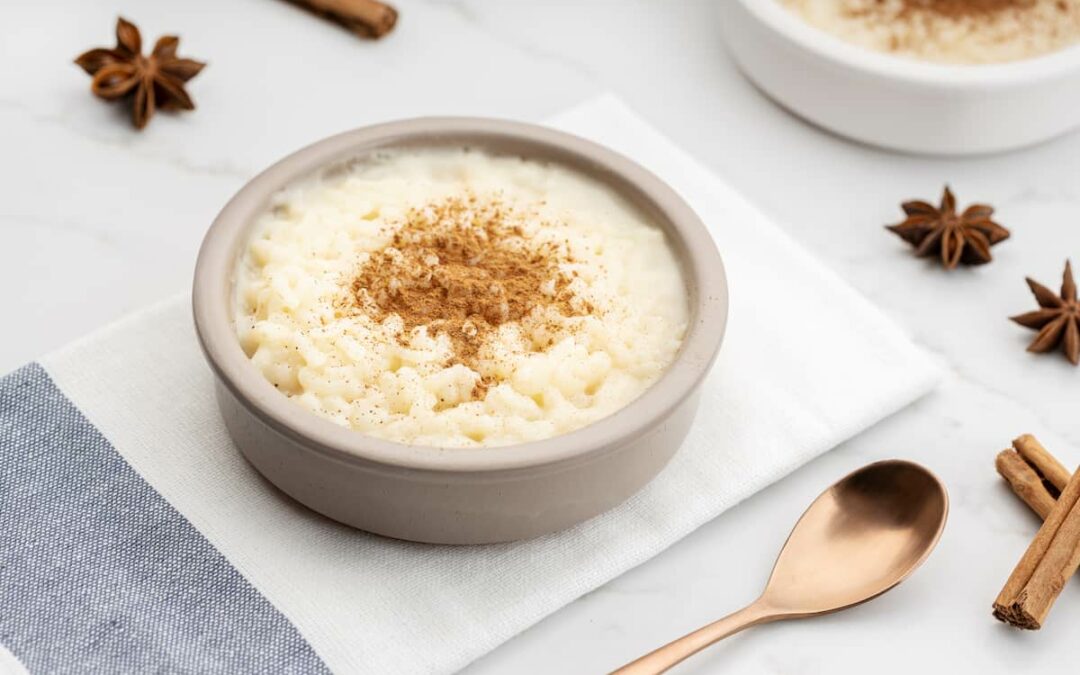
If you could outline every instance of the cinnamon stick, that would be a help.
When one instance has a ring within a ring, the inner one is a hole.
[[[1016,451],[1030,464],[1052,485],[1059,491],[1063,491],[1071,476],[1070,472],[1053,456],[1045,448],[1035,437],[1029,434],[1024,434],[1014,440],[1012,444]]]
[[[1080,471],[1076,471],[1068,482],[1046,520],[996,599],[993,609],[995,618],[1020,628],[1035,630],[1041,628],[1054,602],[1068,580],[1080,566]]]
[[[1000,452],[996,457],[995,465],[999,473],[1010,485],[1015,494],[1044,520],[1048,517],[1056,502],[1055,496],[1051,494],[1044,484],[1043,479],[1024,459],[1019,453],[1011,449],[1007,449]]]
[[[362,37],[378,38],[393,30],[398,18],[398,13],[394,7],[378,0],[288,0],[298,5],[336,22]]]

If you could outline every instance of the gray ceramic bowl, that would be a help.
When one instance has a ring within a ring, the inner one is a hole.
[[[195,273],[193,299],[195,325],[204,353],[217,378],[217,399],[227,427],[236,445],[255,468],[287,494],[318,512],[352,526],[391,537],[431,543],[473,544],[527,538],[565,528],[597,515],[627,499],[660,472],[683,441],[696,411],[700,386],[719,349],[727,318],[727,287],[720,255],[700,219],[673,190],[640,166],[607,149],[574,136],[527,124],[475,118],[424,118],[371,126],[331,137],[288,156],[249,182],[223,209],[204,238]],[[317,417],[280,394],[251,364],[240,347],[233,325],[233,270],[254,222],[277,189],[322,168],[383,148],[462,146],[560,164],[584,173],[612,187],[664,229],[682,264],[691,310],[689,329],[677,359],[654,385],[622,410],[580,430],[545,440],[495,448],[456,449],[406,445],[370,437]]]

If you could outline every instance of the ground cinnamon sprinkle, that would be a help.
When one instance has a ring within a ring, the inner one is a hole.
[[[1034,0],[903,0],[905,14],[911,12],[928,12],[949,17],[956,17],[989,14],[1012,8],[1022,8],[1034,4]]]
[[[447,334],[453,349],[448,365],[459,363],[476,370],[484,343],[504,324],[539,315],[546,308],[553,308],[563,316],[579,316],[594,312],[593,306],[574,297],[568,276],[559,266],[574,261],[565,246],[550,242],[536,243],[525,237],[521,224],[524,215],[494,198],[481,198],[471,194],[412,209],[396,227],[390,245],[371,253],[351,282],[347,309],[364,312],[379,322],[398,314],[406,329],[398,338],[406,345],[414,328],[425,325],[431,334]],[[484,378],[473,395],[479,398],[491,383]]]

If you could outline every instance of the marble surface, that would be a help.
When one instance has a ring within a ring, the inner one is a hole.
[[[610,90],[773,216],[791,235],[871,298],[946,366],[949,375],[938,391],[737,507],[658,557],[563,609],[468,668],[472,674],[604,671],[753,599],[790,527],[808,502],[836,477],[870,460],[896,456],[924,462],[948,482],[954,510],[942,544],[923,570],[893,593],[851,611],[817,620],[767,626],[734,638],[685,664],[677,672],[808,673],[911,672],[1014,672],[1063,664],[1080,628],[1080,587],[1066,588],[1047,628],[1036,635],[1013,632],[991,620],[988,607],[1037,527],[1037,520],[1011,496],[993,471],[993,455],[1018,433],[1033,432],[1068,464],[1080,463],[1080,372],[1057,355],[1038,358],[1023,352],[1032,335],[1004,318],[1034,306],[1022,278],[1029,273],[1056,288],[1066,256],[1080,260],[1080,134],[1012,154],[959,160],[896,155],[857,145],[821,132],[776,107],[740,76],[721,44],[715,0],[691,2],[608,1],[400,0],[402,23],[390,39],[366,43],[279,0],[189,0],[183,4],[132,0],[5,0],[0,15],[0,281],[4,308],[0,371],[9,370],[141,306],[187,288],[200,236],[219,208],[242,183],[277,157],[328,134],[376,121],[423,114],[480,114],[538,120],[595,94]],[[90,98],[87,78],[69,60],[86,47],[109,43],[118,11],[140,24],[149,40],[166,31],[182,34],[181,51],[211,63],[190,89],[200,108],[193,115],[157,117],[143,135],[133,133],[120,110]],[[992,200],[1014,237],[996,248],[994,265],[948,273],[916,258],[880,226],[898,220],[900,199],[935,196],[948,180],[961,201]],[[780,296],[759,311],[784,311]]]

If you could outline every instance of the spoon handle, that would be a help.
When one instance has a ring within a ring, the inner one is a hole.
[[[656,675],[664,672],[687,658],[720,640],[749,627],[782,618],[758,600],[746,607],[663,646],[612,672],[611,675]]]

